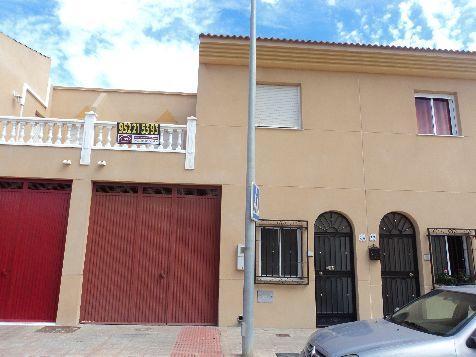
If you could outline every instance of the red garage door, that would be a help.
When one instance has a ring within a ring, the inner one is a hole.
[[[81,311],[81,322],[120,323],[185,324],[217,324],[220,216],[220,188],[175,187],[165,186],[96,184],[94,188],[86,256]]]
[[[54,322],[56,318],[69,206],[71,187],[71,183],[65,182],[42,182],[10,179],[0,181],[0,321],[31,321]]]

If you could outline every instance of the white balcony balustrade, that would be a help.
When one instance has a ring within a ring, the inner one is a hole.
[[[194,169],[196,117],[188,117],[186,125],[160,124],[160,141],[158,145],[148,144],[119,144],[116,139],[117,129],[117,123],[112,121],[97,121],[95,112],[88,112],[84,120],[28,117],[22,117],[0,116],[0,145],[39,146],[45,146],[67,148],[81,148],[81,157],[80,164],[89,165],[90,161],[91,150],[106,150],[177,153],[185,154],[185,169]]]
[[[19,117],[0,117],[0,144],[38,146],[81,147],[82,133],[84,121],[71,119],[51,119]]]

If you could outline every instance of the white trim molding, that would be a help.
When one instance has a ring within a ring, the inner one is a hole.
[[[44,100],[26,83],[23,84],[22,92],[20,102],[20,107],[21,105],[19,117],[22,117],[24,108],[26,101],[26,96],[28,91],[35,99],[39,101],[42,106],[46,109],[48,108],[50,96],[50,94],[51,84],[49,80],[48,82],[46,94],[46,98]]]

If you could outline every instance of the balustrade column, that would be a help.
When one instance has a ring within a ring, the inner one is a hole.
[[[160,132],[159,145],[158,150],[162,150],[164,149],[163,144],[164,146],[164,129],[162,128],[160,128]]]
[[[58,130],[57,137],[55,143],[55,145],[61,145],[62,143],[62,133],[63,125],[60,123],[58,126]]]
[[[24,122],[19,122],[19,132],[18,143],[21,144],[25,144],[24,138],[25,136],[25,127],[26,123]]]
[[[111,143],[112,139],[111,136],[112,126],[108,125],[106,128],[106,143],[105,147],[107,148],[111,148]]]
[[[6,121],[3,121],[3,125],[2,130],[0,136],[0,143],[2,144],[6,143],[6,135],[7,131],[8,121],[4,120]]]
[[[96,147],[100,148],[103,147],[103,126],[101,125],[99,126],[98,127],[97,142],[95,146]]]
[[[67,125],[66,123],[66,134],[65,145],[71,145],[71,134],[72,124],[68,123]]]
[[[11,121],[12,125],[11,129],[9,142],[10,144],[14,144],[16,140],[16,130],[17,122],[15,121]]]
[[[183,129],[177,129],[177,136],[178,134],[177,141],[177,145],[176,150],[180,151],[181,149],[182,151],[182,139]]]
[[[79,124],[75,124],[76,130],[75,145],[80,145],[81,133],[82,129],[82,125],[78,123]]]
[[[166,150],[172,150],[173,138],[173,130],[171,129],[167,129],[168,137],[168,144]]]

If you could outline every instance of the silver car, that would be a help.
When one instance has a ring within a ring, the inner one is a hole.
[[[318,330],[311,335],[301,355],[314,357],[369,356],[375,357],[398,356],[476,356],[476,290],[476,286],[467,286],[438,288],[412,302],[385,319],[359,321],[332,326]]]

